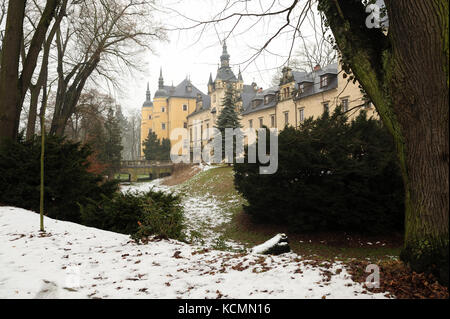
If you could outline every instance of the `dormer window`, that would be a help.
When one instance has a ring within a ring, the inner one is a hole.
[[[299,85],[299,92],[300,94],[304,93],[305,89],[305,85],[303,83]]]
[[[252,108],[256,108],[260,103],[260,101],[259,100],[255,100],[253,101],[252,102]]]
[[[270,101],[270,96],[265,96],[264,101],[265,104],[268,104]]]
[[[328,86],[328,77],[327,75],[323,75],[322,77],[321,75],[320,82],[320,87],[322,88]]]
[[[287,87],[283,89],[283,98],[285,99],[289,99],[291,96],[290,87]]]

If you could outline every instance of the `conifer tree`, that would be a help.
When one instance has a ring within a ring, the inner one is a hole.
[[[119,120],[115,116],[114,111],[110,108],[104,125],[105,135],[105,142],[103,146],[103,152],[100,153],[100,160],[104,163],[108,165],[107,173],[110,178],[120,169],[121,153],[123,149],[122,144],[121,130],[119,124]]]
[[[229,83],[225,92],[225,96],[222,102],[222,110],[219,115],[216,123],[216,127],[222,135],[222,152],[226,157],[225,150],[225,130],[228,128],[236,129],[238,128],[242,128],[240,121],[240,117],[239,112],[237,108],[237,102],[236,93],[232,85]],[[233,137],[233,163],[236,157],[236,137]]]
[[[143,144],[144,153],[146,160],[169,160],[170,156],[171,144],[169,139],[164,139],[160,140],[156,134],[152,130]]]

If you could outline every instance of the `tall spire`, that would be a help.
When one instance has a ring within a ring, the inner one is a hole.
[[[147,83],[146,99],[146,101],[151,101],[151,91],[150,93],[149,83]]]
[[[230,55],[228,54],[226,42],[224,39],[223,46],[223,50],[221,58],[221,67],[229,67],[230,61]]]
[[[244,82],[243,81],[242,73],[240,67],[240,65],[239,68],[238,81]]]
[[[215,83],[213,82],[212,73],[210,73],[210,74],[208,85],[209,83],[209,85]]]
[[[159,85],[159,89],[163,89],[164,87],[164,79],[162,73],[162,66],[160,69]]]

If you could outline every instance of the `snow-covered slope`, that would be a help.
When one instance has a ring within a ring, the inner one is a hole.
[[[360,284],[353,283],[341,265],[335,264],[328,270],[333,274],[329,281],[320,267],[310,265],[294,254],[271,257],[256,255],[237,254],[217,251],[199,252],[197,248],[183,243],[172,241],[153,242],[145,246],[139,246],[130,241],[128,236],[104,231],[66,222],[62,222],[46,218],[45,222],[47,234],[43,238],[39,232],[39,215],[32,212],[12,207],[0,207],[0,298],[270,298],[341,298],[384,298],[382,294],[371,295],[366,293]]]

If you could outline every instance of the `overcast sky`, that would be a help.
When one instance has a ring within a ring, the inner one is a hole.
[[[152,96],[157,88],[160,67],[162,67],[166,85],[176,85],[189,76],[194,85],[206,94],[210,71],[215,76],[222,51],[221,42],[230,32],[235,24],[236,18],[228,21],[207,25],[205,30],[201,27],[185,30],[168,31],[169,42],[154,44],[155,53],[145,52],[144,73],[137,72],[131,77],[124,76],[123,83],[124,93],[113,93],[127,114],[132,110],[140,109],[144,101],[147,82],[149,82]],[[267,51],[263,53],[255,59],[251,59],[257,49],[261,48],[268,39],[273,36],[286,21],[285,14],[276,17],[266,18],[256,24],[256,18],[243,18],[227,40],[228,49],[231,59],[231,67],[237,73],[240,65],[243,73],[244,83],[249,84],[254,81],[264,88],[270,87],[272,79],[278,68],[286,63],[292,44],[293,28],[289,28],[278,36],[269,46]],[[192,26],[196,22],[189,21],[186,17],[204,21],[209,19],[221,12],[228,0],[158,0],[159,7],[166,8],[155,13],[155,18],[169,29],[174,29]],[[243,12],[246,3],[250,12],[261,12],[262,9],[267,10],[273,4],[271,11],[277,11],[288,6],[292,0],[254,0],[250,1],[239,1],[240,6],[232,7],[229,12]],[[307,19],[301,29],[306,37],[312,37],[311,21]],[[297,42],[294,51],[300,47],[301,43]],[[302,7],[298,6],[297,15]]]

